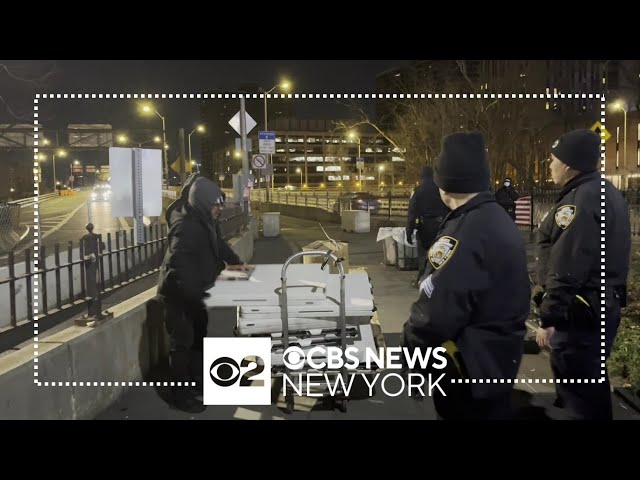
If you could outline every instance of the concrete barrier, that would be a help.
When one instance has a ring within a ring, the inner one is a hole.
[[[167,356],[168,346],[163,320],[156,314],[147,310],[149,300],[156,295],[155,287],[109,309],[114,317],[94,328],[70,325],[58,332],[38,338],[38,362],[34,363],[34,342],[28,342],[19,349],[0,356],[0,419],[91,419],[108,407],[137,382],[149,381],[150,370]],[[230,240],[230,244],[243,261],[250,261],[253,254],[253,235],[249,229],[242,234]]]
[[[283,204],[262,202],[260,206],[260,212],[280,212],[282,215],[311,220],[316,220],[320,222],[325,222],[340,223],[341,221],[340,213],[330,212],[321,208],[307,206],[289,205]]]

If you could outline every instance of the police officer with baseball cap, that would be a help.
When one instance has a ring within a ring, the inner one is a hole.
[[[568,419],[612,419],[612,411],[610,386],[604,363],[609,356],[620,321],[621,308],[625,305],[630,249],[630,226],[627,206],[621,193],[597,171],[601,144],[599,136],[590,130],[580,129],[562,135],[552,146],[550,169],[553,182],[561,188],[554,204],[540,225],[537,242],[537,285],[534,300],[539,306],[541,328],[537,335],[538,345],[551,347],[551,364],[554,374],[557,397],[555,405],[564,409]],[[605,238],[606,263],[601,263],[601,236]],[[604,206],[600,204],[604,191]],[[602,278],[601,265],[605,265]]]
[[[403,347],[424,349],[430,347],[445,346],[449,355],[447,376],[441,384],[446,396],[433,389],[433,399],[438,415],[445,419],[503,419],[511,416],[511,394],[523,353],[523,341],[526,331],[525,322],[529,312],[530,291],[525,243],[515,224],[490,191],[489,170],[484,139],[479,132],[450,134],[443,139],[441,151],[435,166],[434,179],[443,201],[452,210],[446,216],[436,237],[427,254],[427,264],[417,301],[412,305],[410,317],[403,327]],[[475,382],[451,383],[451,376],[458,376]],[[431,370],[437,379],[441,372]]]

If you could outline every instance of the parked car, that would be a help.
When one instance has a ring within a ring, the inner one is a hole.
[[[342,210],[368,210],[372,213],[378,213],[381,207],[380,197],[366,192],[354,192],[352,193],[348,193],[340,196],[333,206],[333,211],[338,213]],[[342,209],[340,207],[342,204]]]

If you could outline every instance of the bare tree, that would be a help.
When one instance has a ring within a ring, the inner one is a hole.
[[[53,78],[59,72],[55,62],[47,61],[0,61],[0,118],[6,117],[10,123],[33,120],[33,100],[34,94],[43,91],[48,88]]]

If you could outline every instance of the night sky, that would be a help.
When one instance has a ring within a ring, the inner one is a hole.
[[[376,75],[388,69],[407,64],[408,60],[154,60],[120,60],[0,61],[0,65],[8,66],[11,73],[0,67],[0,95],[4,100],[0,105],[0,123],[31,123],[33,119],[32,110],[34,93],[193,93],[208,91],[234,91],[243,83],[255,83],[270,90],[284,78],[293,83],[292,93],[374,93]],[[40,108],[40,120],[44,126],[60,128],[70,123],[110,123],[115,128],[161,128],[160,118],[145,118],[138,115],[133,101],[42,100]],[[156,108],[166,118],[167,140],[174,138],[178,128],[184,128],[188,133],[199,121],[199,105],[197,100],[167,100],[155,102]],[[299,116],[307,118],[335,118],[347,112],[328,100],[298,101],[307,103],[296,109]],[[248,112],[258,121],[263,112]]]

